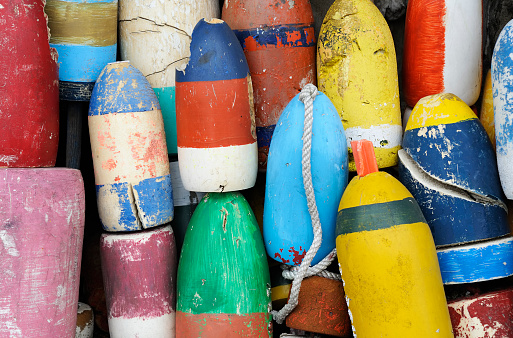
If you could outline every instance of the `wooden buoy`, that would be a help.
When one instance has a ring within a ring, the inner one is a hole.
[[[0,337],[75,337],[76,325],[85,212],[84,185],[80,171],[66,168],[36,169],[0,169],[0,328]]]
[[[480,121],[482,124],[489,137],[493,147],[495,149],[496,140],[495,139],[495,128],[494,117],[493,96],[491,76],[491,70],[488,70],[485,80],[485,83],[483,89],[481,105],[480,116]]]
[[[513,289],[509,288],[503,290],[461,298],[448,303],[449,311],[454,332],[456,338],[483,338],[506,337],[513,337]]]
[[[371,172],[363,177],[359,168],[358,175],[352,179],[345,191],[340,203],[337,221],[337,254],[354,335],[360,337],[413,337],[418,336],[435,337],[452,337],[452,330],[433,238],[420,209],[413,197],[401,183],[386,172]],[[362,156],[368,159],[373,146],[369,143]]]
[[[513,275],[513,237],[507,236],[502,238],[469,244],[440,249],[437,253],[444,284],[451,284],[472,283],[506,277]]]
[[[513,90],[513,76],[509,70],[513,64],[513,61],[510,56],[513,51],[512,40],[513,42],[513,19],[503,29],[500,34],[495,45],[491,65],[494,115],[497,161],[499,174],[503,191],[508,199],[513,199],[513,171],[510,170],[513,163],[513,121],[510,116],[513,111],[513,98],[511,94]]]
[[[75,338],[93,338],[94,326],[94,313],[92,308],[88,305],[78,301],[77,320],[76,327]]]
[[[423,97],[440,93],[448,92],[453,93],[462,99],[467,105],[472,106],[479,97],[481,87],[482,65],[482,44],[483,16],[482,0],[409,0],[406,16],[404,40],[403,73],[403,87],[405,99],[408,105],[412,107]]]
[[[279,2],[272,0],[244,0],[240,1],[226,1],[222,9],[222,17],[235,33],[244,50],[251,74],[253,85],[256,120],[256,129],[259,151],[259,170],[266,171],[267,157],[272,135],[280,115],[287,104],[306,84],[316,82],[315,56],[316,44],[313,24],[314,22],[310,1],[306,0],[299,0],[287,2]]]
[[[397,152],[401,146],[402,130],[396,55],[392,36],[387,23],[380,12],[370,0],[336,0],[327,12],[319,35],[317,61],[319,89],[330,98],[341,117],[348,142],[349,160],[349,170],[356,171],[349,143],[353,140],[367,139],[373,142],[379,168],[397,165]]]
[[[175,96],[175,69],[187,63],[190,55],[190,47],[191,35],[194,27],[200,19],[204,18],[208,20],[219,17],[219,0],[196,0],[192,1],[172,0],[152,2],[148,1],[136,2],[129,0],[119,0],[119,9],[120,60],[128,60],[143,73],[153,88],[159,101],[163,117],[168,150],[170,154],[177,154],[177,142]]]
[[[269,273],[263,241],[254,216],[247,202],[239,192],[228,193],[208,193],[202,200],[196,209],[188,227],[181,254],[178,270],[176,331],[177,337],[272,337],[271,306]]]
[[[0,30],[2,34],[2,42],[0,46],[0,62],[1,66],[0,77],[2,102],[0,110],[0,118],[2,122],[0,126],[0,167],[51,167],[55,165],[57,153],[59,132],[59,93],[57,52],[49,46],[49,35],[46,23],[46,17],[43,10],[45,1],[41,0],[19,0],[2,3],[1,11]]]
[[[103,68],[109,63],[116,61],[117,43],[117,24],[118,0],[48,0],[45,7],[45,11],[48,16],[48,25],[51,34],[50,41],[50,46],[55,48],[59,55],[59,87],[61,100],[76,101],[89,101],[95,82]]]
[[[93,158],[99,215],[105,230],[112,231],[138,230],[163,224],[173,220],[173,203],[171,182],[163,121],[158,101],[151,87],[144,76],[128,62],[115,62],[107,65],[99,76],[91,97],[88,122]]]
[[[351,323],[345,299],[345,295],[342,281],[334,280],[317,276],[312,276],[302,281],[298,300],[298,304],[293,311],[287,316],[286,323],[287,326],[294,329],[340,337],[352,337]]]
[[[187,228],[194,211],[198,204],[205,194],[201,192],[194,192],[186,190],[183,185],[180,174],[178,161],[170,161],[170,169],[171,181],[173,189],[174,217],[171,223],[174,231],[176,244],[178,253],[180,253]]]
[[[272,260],[268,260],[270,265],[269,268],[271,287],[271,296],[272,306],[274,310],[278,310],[282,308],[287,302],[291,287],[292,281],[287,279],[282,276],[282,272],[283,270],[277,262]]]
[[[175,337],[175,297],[177,257],[175,241],[172,227],[168,226],[135,233],[104,233],[101,238],[101,259],[108,313],[109,332],[111,337]]]
[[[506,203],[503,201],[493,148],[483,127],[472,110],[459,98],[451,94],[439,94],[422,98],[413,109],[404,134],[403,149],[399,153],[400,162],[399,169],[400,180],[413,195],[419,204],[431,228],[436,245],[440,246],[467,243],[506,235],[510,232],[507,221]]]
[[[257,173],[257,143],[255,127],[252,84],[248,66],[242,49],[234,33],[226,23],[217,19],[206,21],[201,19],[193,30],[191,45],[191,57],[186,67],[182,70],[177,70],[176,77],[177,141],[180,172],[184,186],[188,191],[221,192],[242,190],[254,186]]]
[[[292,99],[283,112],[278,121],[271,143],[268,161],[264,207],[264,240],[268,255],[275,260],[290,265],[299,265],[312,243],[314,236],[303,180],[302,165],[303,130],[305,117],[305,106],[299,99],[299,94]],[[335,232],[337,207],[348,180],[348,162],[346,140],[342,124],[335,108],[326,95],[319,93],[313,103],[313,121],[311,143],[311,169],[314,192],[322,229],[322,243],[311,264],[315,265],[335,248]]]

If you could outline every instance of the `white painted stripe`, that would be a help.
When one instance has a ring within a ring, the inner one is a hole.
[[[482,0],[445,0],[446,8],[445,25],[446,23],[445,46],[444,83],[444,92],[453,93],[470,106],[476,102],[480,94],[482,71]]]
[[[402,137],[402,126],[398,124],[398,125],[381,124],[383,125],[373,126],[367,129],[359,127],[355,127],[346,129],[345,131],[348,147],[351,147],[351,141],[364,139],[368,140],[372,142],[375,148],[393,148],[401,145]]]
[[[173,192],[173,202],[175,207],[186,206],[198,204],[205,194],[206,193],[200,192],[192,192],[185,189],[181,178],[179,169],[179,165],[177,161],[173,162],[170,162],[170,168],[171,180]]]
[[[235,146],[210,148],[194,148],[178,147],[178,153],[180,173],[184,187],[190,191],[213,192],[223,192],[243,190],[253,187],[256,180],[258,165],[258,153],[257,142],[251,144]]]
[[[166,225],[166,226],[154,229],[148,229],[142,232],[131,232],[121,233],[107,232],[103,233],[101,237],[102,245],[111,247],[115,242],[120,241],[133,241],[142,244],[149,240],[152,236],[160,233],[165,232],[173,233],[172,225]]]
[[[111,338],[157,338],[155,337],[164,338],[175,338],[175,312],[173,312],[159,317],[149,318],[128,318],[118,317],[108,318],[109,331]]]

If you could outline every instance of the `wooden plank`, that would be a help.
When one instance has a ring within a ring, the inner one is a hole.
[[[79,170],[60,168],[39,169],[0,169],[0,309],[0,337],[71,337],[75,336],[85,213],[84,185]]]

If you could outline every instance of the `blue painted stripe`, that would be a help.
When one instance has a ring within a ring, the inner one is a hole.
[[[102,219],[102,215],[100,211],[100,218],[104,230],[109,231],[117,231],[114,229],[119,228],[123,231],[131,231],[140,230],[136,215],[133,211],[133,205],[131,204],[129,192],[130,185],[126,182],[117,183],[104,185],[96,185],[97,200],[99,209],[102,209],[101,205],[113,200],[113,194],[115,199],[117,202],[117,210],[112,210],[113,214],[118,215],[117,224],[108,224],[106,220]]]
[[[307,29],[312,29],[313,25],[305,25],[289,24],[291,25],[272,26],[268,26],[261,28],[242,30],[234,30],[234,32],[244,49],[246,48],[246,39],[250,37],[255,40],[258,46],[269,46],[298,47],[311,47],[316,46],[315,38],[308,35]]]
[[[271,142],[272,136],[275,129],[276,125],[268,125],[270,126],[256,127],[258,148],[259,147],[269,147]]]
[[[513,275],[513,237],[509,237],[466,246],[459,246],[437,251],[443,283],[449,284],[472,283],[507,277]]]
[[[58,53],[59,73],[59,80],[71,82],[95,82],[103,68],[109,63],[116,61],[117,44],[104,47],[100,47],[80,45],[50,44],[50,46],[56,48]]]
[[[173,85],[172,87],[154,88],[155,93],[159,101],[161,108],[163,118],[166,137],[167,148],[169,154],[177,154],[177,134],[176,119],[175,88]]]
[[[502,208],[496,205],[486,204],[476,202],[444,194],[427,186],[413,178],[410,172],[400,160],[398,168],[399,172],[399,179],[404,186],[410,191],[419,205],[432,233],[436,246],[460,244],[499,237],[508,234],[510,231],[508,224],[506,211]]]
[[[174,208],[172,192],[171,179],[170,175],[167,175],[159,177],[146,179],[132,186],[135,194],[138,208],[139,216],[144,228],[156,226],[172,221],[174,214]]]
[[[142,112],[160,109],[159,102],[153,89],[142,73],[127,61],[108,64],[102,71],[95,84],[91,98],[89,110],[89,116],[117,113]]]
[[[500,183],[494,150],[484,128],[477,118],[456,123],[419,128],[406,131],[404,137],[402,146],[408,153],[421,167],[425,171],[432,176],[443,181],[485,196],[503,200],[502,189]]]
[[[176,70],[176,82],[214,81],[246,78],[249,73],[249,70],[244,53],[240,44],[234,33],[226,23],[209,24],[202,18],[195,27],[192,36],[190,49],[191,53],[189,63],[184,71]]]

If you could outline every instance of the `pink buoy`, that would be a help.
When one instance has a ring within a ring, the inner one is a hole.
[[[80,170],[61,168],[39,169],[0,169],[0,337],[74,337],[76,326],[81,260],[85,213],[84,186]]]

